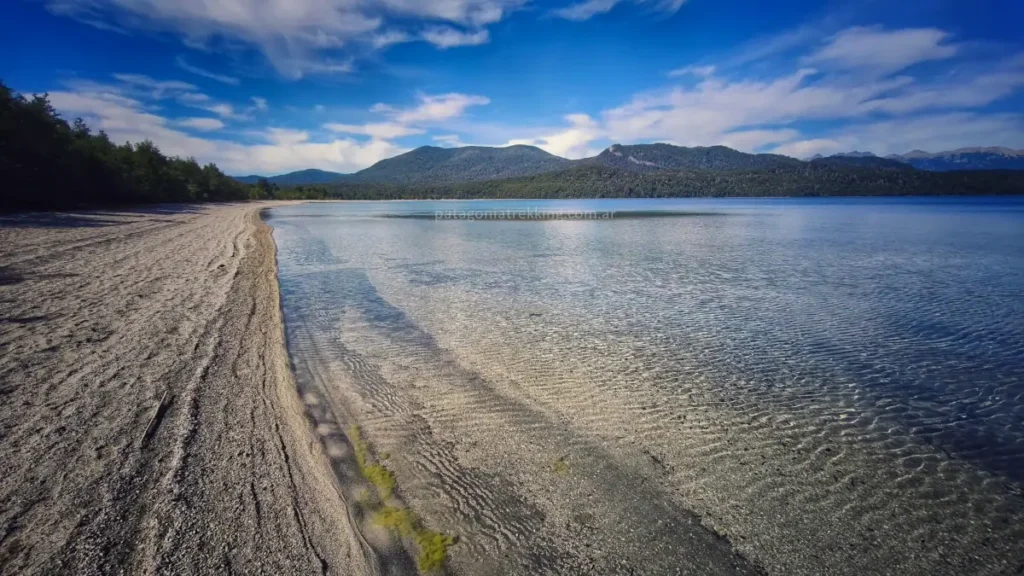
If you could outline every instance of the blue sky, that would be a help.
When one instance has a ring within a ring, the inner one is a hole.
[[[731,0],[115,0],[7,0],[0,23],[0,79],[22,93],[49,92],[54,106],[67,117],[81,116],[119,142],[151,139],[167,153],[215,162],[231,174],[275,174],[309,167],[348,172],[424,144],[441,146],[531,144],[572,159],[594,154],[613,143],[667,142],[688,146],[723,144],[745,151],[774,152],[803,157],[857,149],[883,154],[974,146],[1024,147],[1024,4],[1018,0],[830,2]]]

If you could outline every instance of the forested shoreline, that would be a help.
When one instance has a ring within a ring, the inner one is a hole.
[[[225,174],[214,164],[201,165],[193,158],[167,157],[151,142],[115,144],[102,130],[95,134],[81,118],[68,122],[58,114],[45,95],[23,96],[0,82],[0,179],[3,183],[0,212],[69,209],[108,205],[177,202],[231,201],[264,198],[272,194],[277,188],[262,181],[259,185],[246,185]]]
[[[807,163],[798,167],[748,170],[665,170],[653,172],[635,172],[607,166],[589,165],[518,178],[449,184],[409,185],[340,182],[331,184],[288,187],[281,190],[277,197],[350,200],[398,199],[431,199],[656,198],[689,197],[806,197],[829,196],[968,196],[1024,194],[1024,172],[1004,170],[944,172],[818,165]]]

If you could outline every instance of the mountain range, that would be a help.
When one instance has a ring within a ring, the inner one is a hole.
[[[933,154],[916,150],[903,155],[891,155],[883,158],[868,152],[848,152],[825,157],[819,155],[803,160],[775,154],[748,154],[724,146],[682,147],[660,143],[632,145],[614,144],[594,157],[574,160],[559,157],[533,146],[519,145],[500,148],[476,146],[449,148],[425,146],[379,162],[361,171],[349,174],[310,169],[267,178],[270,182],[285,186],[337,183],[386,184],[408,186],[441,185],[525,177],[584,166],[606,167],[633,173],[687,170],[723,171],[754,170],[798,170],[802,167],[865,168],[892,170],[920,170],[940,172],[959,170],[1024,170],[1024,151],[1005,148],[967,148]],[[236,178],[244,183],[256,183],[262,176],[251,175]]]
[[[892,155],[887,158],[903,162],[921,170],[938,171],[993,169],[1024,170],[1024,150],[1016,150],[1000,147],[991,147],[987,148],[962,148],[948,152],[930,153],[918,150],[901,155]]]
[[[346,174],[315,169],[308,169],[266,178],[271,182],[284,186],[299,185],[324,184],[337,181],[348,176]],[[246,184],[256,184],[260,179],[265,177],[257,175],[235,177],[236,180]]]

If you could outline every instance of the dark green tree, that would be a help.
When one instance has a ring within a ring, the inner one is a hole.
[[[271,197],[278,192],[276,185],[270,186],[270,193],[252,193],[249,187],[227,176],[212,164],[201,167],[193,158],[167,157],[151,140],[133,144],[115,145],[103,131],[93,134],[84,119],[76,118],[70,124],[58,114],[45,94],[26,98],[0,82],[0,183],[0,211],[63,209],[111,204],[245,200],[253,196]]]

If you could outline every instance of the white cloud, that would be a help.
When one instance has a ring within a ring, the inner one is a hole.
[[[554,11],[553,14],[559,17],[570,20],[577,21],[587,20],[596,15],[608,12],[618,4],[621,0],[585,0],[585,1],[570,5]]]
[[[213,131],[221,129],[225,127],[225,125],[222,121],[213,118],[194,117],[176,121],[178,125],[189,128],[202,131]]]
[[[677,77],[691,75],[699,77],[708,77],[715,73],[716,67],[712,65],[696,66],[692,65],[672,70],[668,74],[669,77]]]
[[[194,105],[194,107],[211,112],[227,119],[245,119],[248,117],[245,114],[237,112],[231,104],[224,103],[206,104],[199,103]]]
[[[911,114],[932,110],[973,108],[986,105],[1010,94],[1024,86],[1024,75],[1013,64],[922,83],[911,76],[878,76],[854,82],[843,76],[824,76],[811,69],[803,69],[774,79],[728,81],[711,75],[692,88],[679,88],[639,95],[625,105],[605,111],[603,126],[609,138],[616,141],[646,141],[669,140],[685,145],[703,145],[729,142],[728,133],[767,126],[787,126],[804,120],[828,120],[851,121],[876,115]]]
[[[404,109],[396,108],[386,104],[378,103],[371,108],[372,112],[381,113],[392,117],[395,121],[403,124],[436,122],[461,116],[468,107],[490,104],[490,100],[486,97],[456,93],[449,93],[441,95],[420,95],[418,105],[412,108]]]
[[[312,166],[343,172],[354,171],[407,150],[383,140],[373,140],[362,142],[350,139],[336,139],[324,141],[314,141],[308,132],[281,128],[270,129],[262,133],[266,143],[245,144],[223,139],[209,139],[192,136],[173,127],[175,122],[145,110],[143,103],[129,98],[98,92],[55,91],[50,93],[50,101],[61,113],[84,117],[95,130],[105,130],[114,142],[151,140],[166,154],[186,157],[191,155],[201,162],[213,162],[227,172],[234,174],[262,173],[273,174],[308,168]]]
[[[201,93],[185,93],[175,97],[179,102],[185,105],[195,104],[208,102],[212,99],[208,95]]]
[[[804,47],[808,55],[795,54],[790,57],[791,71],[755,79],[722,75],[712,66],[680,68],[670,76],[693,75],[698,79],[695,85],[670,87],[634,95],[629,101],[591,116],[572,114],[562,128],[537,129],[536,135],[516,136],[509,141],[534,144],[554,153],[575,157],[587,153],[597,141],[629,143],[667,142],[685,146],[724,145],[746,151],[760,151],[770,148],[795,156],[863,149],[904,152],[904,146],[923,147],[930,136],[950,146],[991,145],[985,134],[1006,146],[1014,145],[1013,132],[987,120],[992,114],[958,115],[983,108],[1024,88],[1024,55],[975,64],[960,63],[948,73],[923,80],[901,71],[916,62],[956,56],[943,42],[947,34],[930,32],[852,28],[835,35],[824,49]],[[860,44],[869,36],[888,49],[905,48],[880,58],[872,69],[870,51]],[[793,51],[795,38],[804,34],[785,35],[785,42],[771,43],[773,57]],[[835,127],[822,136],[820,127],[813,136],[803,133],[808,121]],[[839,63],[832,46],[860,46]],[[1019,116],[1002,116],[1002,121],[1015,128],[1020,126]],[[813,61],[826,68],[825,72],[798,65]],[[881,144],[886,130],[900,131],[889,136],[890,145]],[[950,122],[948,129],[927,126],[932,122]],[[472,125],[462,130],[472,133]]]
[[[373,139],[387,140],[426,133],[426,127],[462,116],[469,107],[485,105],[490,102],[488,98],[481,96],[452,93],[439,95],[419,95],[417,105],[410,108],[398,108],[387,104],[379,103],[370,108],[371,112],[388,117],[391,121],[383,122],[371,122],[362,124],[334,123],[323,124],[324,129],[334,132],[367,136]]]
[[[595,16],[609,12],[624,0],[585,0],[551,11],[554,16],[573,21],[583,21],[591,19]],[[673,14],[679,10],[686,0],[631,0],[636,4],[648,6],[653,11],[663,14]]]
[[[800,120],[850,117],[863,113],[859,108],[872,99],[896,89],[908,82],[904,79],[881,80],[856,86],[838,86],[815,80],[814,70],[803,69],[775,79],[761,81],[743,80],[733,82],[711,77],[690,88],[679,87],[668,90],[638,95],[624,105],[605,111],[603,115],[605,131],[612,140],[625,142],[670,140],[686,146],[723,143],[725,133],[766,125],[791,123]]]
[[[172,100],[184,106],[213,113],[225,119],[241,120],[248,119],[247,113],[237,111],[233,105],[216,101],[206,94],[199,92],[195,85],[177,80],[158,80],[146,75],[119,73],[111,75],[119,82],[115,83],[103,83],[87,80],[74,80],[67,83],[70,88],[79,93],[101,93],[128,98],[133,101],[144,100],[160,101],[165,100]]]
[[[392,45],[411,41],[413,38],[409,33],[398,30],[390,30],[373,35],[371,42],[374,48],[379,49],[387,47]]]
[[[459,135],[455,134],[444,134],[442,135],[436,135],[432,137],[432,140],[445,147],[460,147],[468,145],[463,143]]]
[[[176,60],[176,65],[183,70],[194,74],[226,84],[233,85],[238,85],[240,80],[234,77],[215,73],[193,65],[189,64],[183,57],[179,56]]]
[[[254,109],[260,111],[266,111],[268,108],[268,103],[266,99],[259,97],[251,97]]]
[[[480,30],[465,36],[463,44],[486,42],[486,32],[483,27],[497,22],[524,4],[525,0],[234,0],[226,1],[195,0],[44,0],[51,12],[109,29],[169,31],[177,35],[188,46],[205,46],[214,38],[255,46],[283,76],[297,78],[307,74],[331,74],[346,73],[352,70],[351,57],[360,53],[358,47],[378,49],[408,38],[411,32],[427,23],[439,25],[448,24]],[[443,32],[439,38],[449,42],[456,36]],[[233,76],[203,75],[222,81]]]
[[[848,126],[824,137],[794,141],[775,148],[773,152],[800,158],[809,157],[816,153],[824,155],[853,150],[867,150],[879,155],[900,154],[917,148],[935,152],[982,144],[1015,148],[1024,147],[1024,115],[1004,113],[986,115],[968,112],[954,112],[893,119]]]
[[[323,133],[278,126],[248,133],[261,141],[253,145],[220,138],[202,138],[181,130],[211,132],[225,128],[222,119],[206,117],[169,118],[158,113],[161,101],[172,100],[184,106],[212,111],[223,118],[241,117],[235,106],[213,100],[189,84],[130,75],[120,75],[120,84],[106,84],[82,80],[71,82],[68,90],[51,92],[51,102],[62,113],[85,118],[94,129],[106,131],[115,142],[151,140],[169,155],[193,156],[203,162],[213,162],[229,173],[275,173],[314,167],[345,172],[364,168],[380,160],[407,151],[391,141],[398,138],[426,133],[427,127],[438,125],[463,115],[469,107],[490,103],[486,97],[456,93],[417,96],[415,105],[406,108],[377,104],[371,111],[387,118],[383,121],[359,124],[331,123],[322,127],[329,132],[369,138],[325,137]],[[267,101],[253,96],[251,110],[268,108]]]
[[[895,72],[922,62],[947,59],[957,54],[958,46],[946,43],[950,35],[942,30],[931,28],[917,28],[894,30],[886,30],[879,27],[855,27],[844,30],[832,37],[828,43],[805,59],[805,64],[831,66],[844,69],[868,69],[877,73]]]
[[[974,108],[984,106],[1010,95],[1024,86],[1024,54],[984,70],[972,70],[948,75],[939,79],[915,84],[913,89],[879,98],[865,104],[865,109],[890,114],[901,114],[925,109],[948,108]]]
[[[510,140],[506,145],[522,144],[536,146],[552,154],[569,158],[580,158],[594,155],[597,151],[589,146],[591,142],[602,137],[602,130],[597,122],[586,114],[572,114],[564,117],[570,126],[557,132],[532,138]]]
[[[346,74],[352,72],[355,68],[352,60],[338,61],[334,60],[314,61],[306,61],[295,59],[296,60],[281,61],[281,64],[291,69],[296,71],[293,75],[294,78],[301,77],[304,73],[323,74],[329,75],[334,74]]]
[[[489,42],[489,35],[488,30],[484,29],[473,32],[463,32],[450,27],[433,27],[427,29],[422,32],[421,37],[428,42],[440,48],[445,49],[453,47],[479,45]]]
[[[382,123],[370,123],[359,125],[336,123],[325,124],[323,128],[335,132],[362,135],[377,139],[392,139],[412,135],[422,134],[426,131],[422,129],[411,127],[400,123],[388,122]]]
[[[289,146],[303,143],[308,141],[310,136],[307,131],[282,128],[268,128],[263,136],[271,143],[283,146]]]
[[[779,129],[760,129],[740,130],[724,133],[713,143],[739,150],[751,151],[760,149],[767,145],[776,144],[793,140],[801,135],[798,130],[791,128],[783,128]]]

